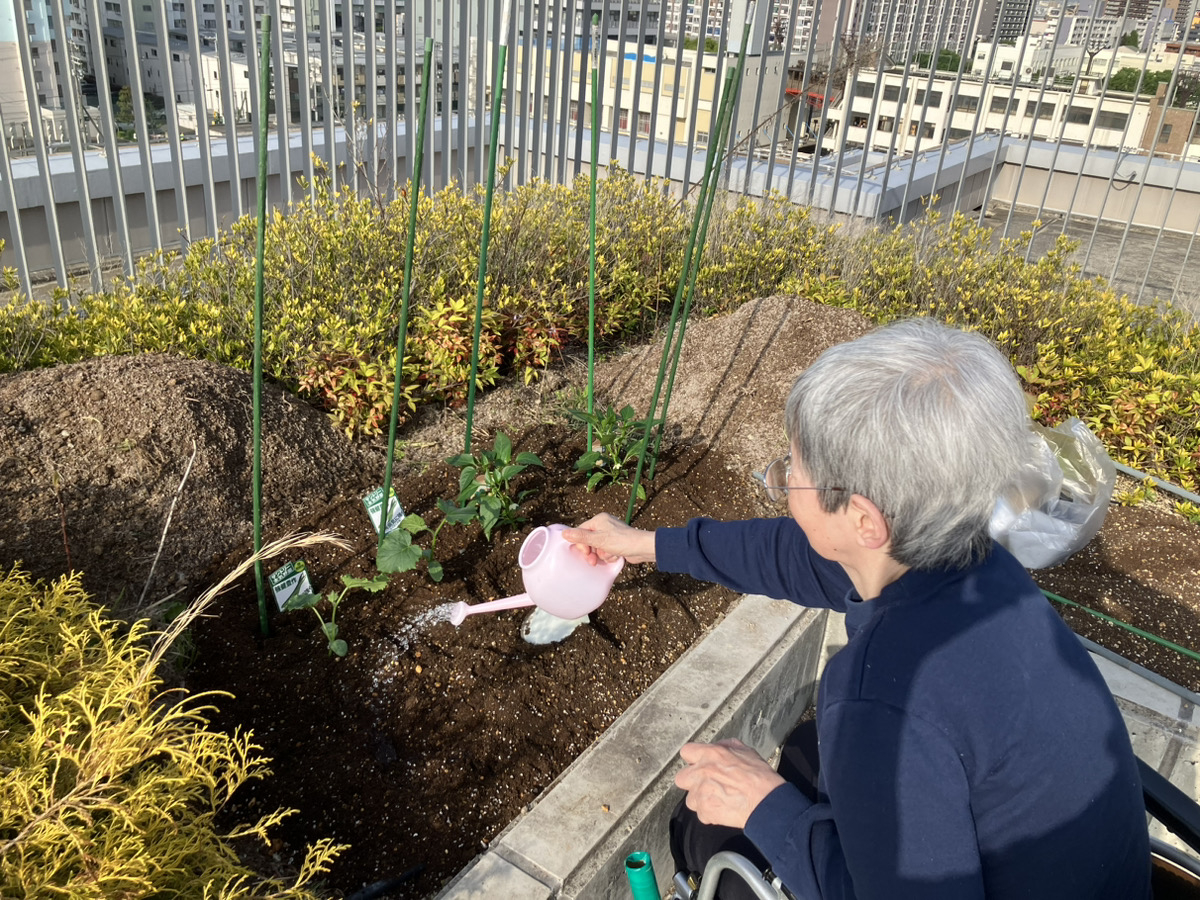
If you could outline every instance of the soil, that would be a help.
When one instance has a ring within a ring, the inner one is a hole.
[[[272,615],[272,636],[260,636],[254,583],[248,577],[222,596],[193,630],[181,675],[190,688],[229,691],[214,719],[219,726],[249,728],[273,761],[273,776],[240,792],[225,817],[233,823],[283,805],[300,810],[281,825],[268,852],[244,848],[251,862],[267,872],[284,872],[297,862],[305,843],[326,836],[351,845],[328,876],[328,891],[342,895],[423,867],[387,897],[418,897],[431,893],[482,849],[667,666],[720,617],[732,598],[725,590],[633,565],[622,572],[608,601],[563,642],[538,646],[521,639],[526,610],[470,617],[457,629],[444,620],[444,602],[479,602],[521,590],[515,553],[535,525],[579,521],[601,510],[623,514],[628,491],[610,486],[589,494],[572,468],[585,438],[562,423],[565,409],[581,405],[586,372],[580,361],[567,357],[531,386],[509,385],[485,394],[476,411],[476,449],[501,428],[547,464],[520,475],[528,522],[485,540],[478,526],[443,528],[436,548],[447,574],[439,586],[420,571],[394,576],[384,593],[350,592],[338,611],[338,626],[350,649],[345,659],[328,654],[315,616],[306,610]],[[0,562],[48,579],[79,569],[90,593],[120,615],[162,616],[173,603],[189,600],[248,555],[251,535],[251,387],[247,373],[164,355],[109,358],[0,377]],[[862,318],[789,296],[755,301],[727,318],[691,322],[668,417],[672,424],[665,458],[634,523],[643,527],[682,523],[695,514],[730,518],[773,513],[756,495],[747,473],[785,450],[780,412],[793,377],[826,347],[866,331]],[[263,389],[263,513],[265,538],[300,530],[336,531],[350,546],[309,548],[304,555],[317,591],[336,589],[341,574],[373,575],[375,538],[360,498],[382,482],[384,450],[379,440],[350,442],[318,411],[269,384]],[[1062,565],[1034,573],[1044,588],[1190,648],[1200,647],[1200,530],[1161,504],[1111,508],[1099,537]],[[456,494],[458,474],[440,460],[462,449],[463,412],[429,409],[404,427],[395,485],[404,507],[436,525],[435,501]],[[1077,631],[1193,690],[1200,690],[1200,665],[1075,609],[1063,614]],[[646,409],[662,344],[649,343],[611,354],[597,365],[600,399]]]

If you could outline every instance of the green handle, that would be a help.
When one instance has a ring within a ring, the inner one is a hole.
[[[660,894],[658,890],[652,862],[648,853],[644,851],[637,851],[627,857],[625,863],[625,870],[630,884],[633,900],[660,900]]]

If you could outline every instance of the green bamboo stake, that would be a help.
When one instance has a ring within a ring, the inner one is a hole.
[[[667,419],[669,403],[681,354],[688,321],[709,224],[723,165],[723,155],[744,72],[744,62],[750,25],[747,23],[728,105],[724,105],[718,118],[718,161],[712,172],[712,182],[701,213],[702,222],[684,296],[684,303],[679,325],[678,337],[675,343],[660,416],[665,425]],[[661,448],[663,429],[657,431],[648,477],[653,480]]]
[[[501,36],[498,50],[497,67],[490,132],[489,162],[479,260],[477,293],[468,389],[466,433],[463,452],[470,452],[473,423],[474,405],[487,264],[487,255],[490,232],[491,209],[495,183],[501,105],[506,64],[509,21],[511,10],[511,0],[505,0],[501,18]]]
[[[599,124],[600,108],[598,84],[599,30],[599,13],[593,15],[592,25],[591,78],[592,119],[591,124],[591,169],[589,231],[589,306],[587,409],[590,417],[594,412],[595,308],[597,191],[599,144]],[[592,452],[593,428],[589,418],[587,430],[587,452]]]
[[[257,180],[257,217],[252,404],[252,508],[254,553],[259,554],[262,546],[262,514],[261,405],[263,374],[262,351],[263,343],[262,332],[264,297],[263,277],[266,220],[267,154],[268,118],[267,106],[269,94],[271,14],[262,15],[261,26],[260,62],[259,145]],[[259,612],[260,628],[263,635],[270,634],[261,560],[256,560],[254,568]]]
[[[698,255],[697,240],[702,220],[700,212],[709,202],[709,195],[715,191],[716,180],[713,174],[722,144],[717,134],[718,141],[709,143],[715,149],[707,155],[697,207],[681,268],[681,272],[664,340],[664,345],[656,380],[650,403],[650,412],[647,418],[647,438],[641,449],[636,467],[625,519],[627,523],[631,522],[650,440],[650,434],[656,425],[665,425],[665,418],[661,421],[657,416],[658,405],[675,337],[675,330],[694,259]],[[729,69],[726,73],[718,108],[718,131],[727,117],[733,101],[732,92],[737,69]],[[743,55],[746,46],[749,29],[747,27],[743,40]]]
[[[394,369],[394,387],[383,488],[383,498],[378,529],[378,544],[380,548],[386,535],[386,525],[390,503],[394,459],[406,338],[410,305],[410,293],[418,207],[423,166],[424,141],[430,85],[433,80],[432,59],[434,41],[428,36],[425,41],[422,89],[418,112],[418,127],[412,177],[409,184],[410,206],[402,289],[402,301]]]

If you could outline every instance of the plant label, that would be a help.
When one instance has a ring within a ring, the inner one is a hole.
[[[362,500],[373,528],[378,534],[380,515],[383,498],[383,488],[379,487],[367,495]],[[405,518],[405,514],[393,490],[391,493],[385,530],[385,535],[395,530]]]
[[[269,583],[277,604],[281,611],[288,599],[295,595],[313,592],[306,565],[303,561],[294,561],[279,568],[269,576]]]

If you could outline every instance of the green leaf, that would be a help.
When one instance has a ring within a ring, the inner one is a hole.
[[[473,505],[460,507],[452,504],[447,501],[439,501],[439,506],[445,514],[446,521],[455,525],[466,524],[472,521],[476,518],[476,510]]]
[[[514,464],[505,466],[500,473],[500,481],[505,484],[509,482],[524,470],[524,466]]]
[[[322,598],[322,594],[304,593],[294,594],[286,600],[282,608],[283,611],[287,611],[310,608],[318,604]]]
[[[587,489],[589,492],[594,490],[604,479],[607,473],[603,472],[595,472],[588,480],[587,485]]]
[[[444,462],[453,467],[460,468],[475,463],[475,457],[469,453],[463,453],[447,458]]]
[[[330,642],[329,647],[333,654],[339,657],[346,657],[348,650],[348,645],[344,640],[338,639]]]
[[[377,557],[377,566],[381,572],[390,573],[408,571],[414,568],[421,555],[421,551],[419,547],[413,545],[411,536],[403,530],[397,530],[388,535],[379,550]]]
[[[414,513],[410,513],[405,516],[400,525],[405,531],[414,536],[424,531],[428,530],[427,525],[422,517]]]
[[[503,513],[503,504],[499,499],[492,497],[486,497],[480,504],[480,511],[479,515],[485,537],[490,540],[492,530],[500,520]]]
[[[431,559],[428,564],[428,573],[431,579],[435,582],[441,582],[443,578],[444,572],[442,564],[436,560]]]
[[[326,623],[322,622],[322,630],[328,641],[332,642],[337,638],[338,630],[338,626],[332,622]]]
[[[502,432],[498,432],[493,445],[493,450],[499,460],[507,465],[512,459],[512,444],[507,435]]]
[[[627,405],[620,410],[620,416],[622,420],[627,421],[632,420],[635,415],[635,411],[631,405]]]
[[[639,482],[637,489],[637,499],[644,501],[646,498],[646,493],[645,486]]]
[[[370,578],[365,578],[347,575],[343,575],[342,580],[347,589],[357,588],[366,590],[372,592],[378,592],[384,590],[387,586],[389,580],[386,575],[377,575]]]
[[[544,464],[537,454],[525,451],[518,454],[515,461],[518,465],[525,466],[535,465],[544,468]]]
[[[603,455],[600,451],[589,451],[579,458],[574,465],[575,471],[582,471],[593,467],[601,460]]]
[[[459,502],[461,503],[464,496],[470,497],[473,493],[481,487],[475,481],[477,473],[476,467],[472,465],[464,468],[460,474],[459,481],[460,497]]]

